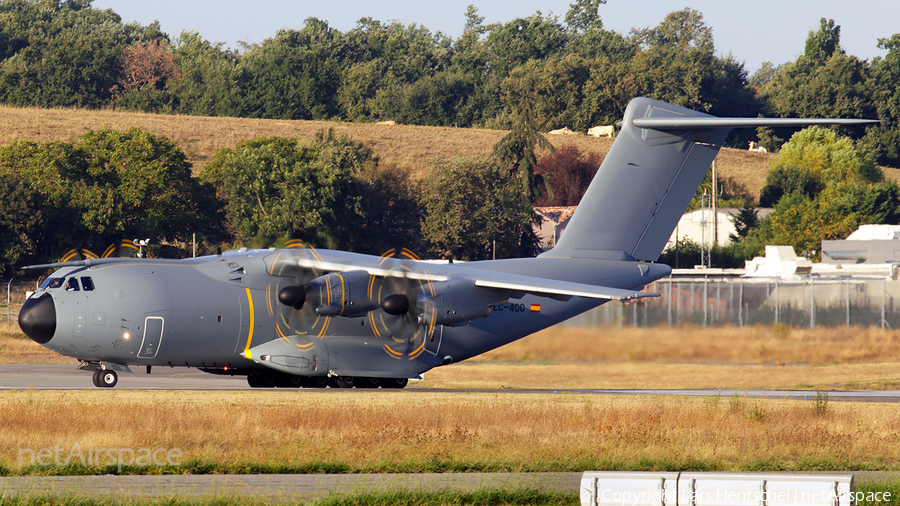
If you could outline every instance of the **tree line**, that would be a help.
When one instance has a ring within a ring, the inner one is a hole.
[[[564,18],[539,13],[502,23],[486,24],[475,6],[468,6],[463,33],[455,40],[421,26],[361,18],[353,29],[341,33],[322,20],[308,17],[301,28],[281,30],[261,43],[230,49],[203,39],[197,32],[184,32],[173,38],[157,25],[125,24],[114,11],[93,8],[90,0],[3,0],[0,11],[0,102],[22,106],[115,108],[138,111],[217,116],[354,121],[392,120],[407,124],[511,129],[523,101],[530,101],[542,129],[566,126],[578,131],[618,121],[631,97],[646,96],[721,116],[840,116],[881,118],[884,123],[851,133],[862,136],[880,163],[900,166],[900,33],[879,40],[887,56],[867,61],[845,53],[840,46],[840,27],[825,18],[796,61],[776,66],[768,62],[752,75],[732,55],[717,55],[712,35],[700,12],[689,9],[673,12],[654,27],[638,28],[625,35],[604,28],[601,15],[603,0],[574,0]],[[784,131],[759,133],[763,145],[771,149],[787,139]]]

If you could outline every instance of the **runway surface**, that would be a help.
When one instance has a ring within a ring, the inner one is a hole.
[[[756,390],[704,389],[696,390],[674,389],[545,389],[469,389],[421,387],[414,380],[404,391],[421,392],[476,392],[522,394],[553,394],[573,393],[590,395],[705,396],[729,396],[736,395],[750,397],[795,400],[815,400],[817,392],[813,390]],[[120,373],[116,390],[250,390],[243,376],[222,376],[205,373],[196,369],[156,367],[149,376],[142,368],[135,367],[132,374]],[[31,389],[44,390],[94,389],[89,371],[77,370],[75,365],[16,364],[12,365],[0,365],[0,390]],[[858,391],[837,390],[828,392],[828,401],[881,402],[900,403],[900,391]],[[337,392],[348,392],[343,389],[325,389],[316,391]],[[354,389],[362,395],[371,391]]]
[[[0,478],[0,497],[26,494],[82,496],[88,494],[94,498],[122,497],[137,498],[160,498],[177,497],[181,499],[244,496],[275,502],[292,502],[319,498],[330,493],[367,493],[383,491],[418,491],[435,492],[444,490],[463,491],[474,491],[480,488],[537,489],[547,492],[573,493],[579,489],[581,473],[424,473],[418,474],[316,475],[186,475],[26,477]]]

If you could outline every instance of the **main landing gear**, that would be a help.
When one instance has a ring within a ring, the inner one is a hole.
[[[275,371],[255,371],[248,374],[247,379],[249,386],[256,388],[362,388],[370,389],[377,388],[401,389],[407,386],[408,378],[382,378],[337,376],[331,377],[319,376],[315,377],[299,376],[279,373]]]

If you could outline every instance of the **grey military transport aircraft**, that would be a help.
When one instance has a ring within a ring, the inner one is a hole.
[[[434,367],[462,361],[541,330],[611,300],[631,300],[660,294],[640,292],[646,285],[671,273],[669,267],[655,262],[721,146],[733,128],[825,124],[861,124],[870,120],[816,119],[720,118],[645,98],[636,98],[628,104],[619,134],[556,247],[536,257],[449,264],[422,263],[401,250],[380,257],[337,251],[306,249],[235,250],[218,255],[187,259],[99,258],[27,267],[33,269],[58,268],[22,306],[18,323],[26,335],[47,348],[82,361],[80,368],[92,371],[96,387],[115,387],[119,372],[131,372],[128,366],[194,367],[213,374],[245,375],[251,387],[400,388]]]

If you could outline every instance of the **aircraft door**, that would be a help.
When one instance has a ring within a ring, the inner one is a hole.
[[[145,319],[143,340],[137,358],[148,359],[155,358],[158,353],[164,329],[164,318],[152,316]]]

